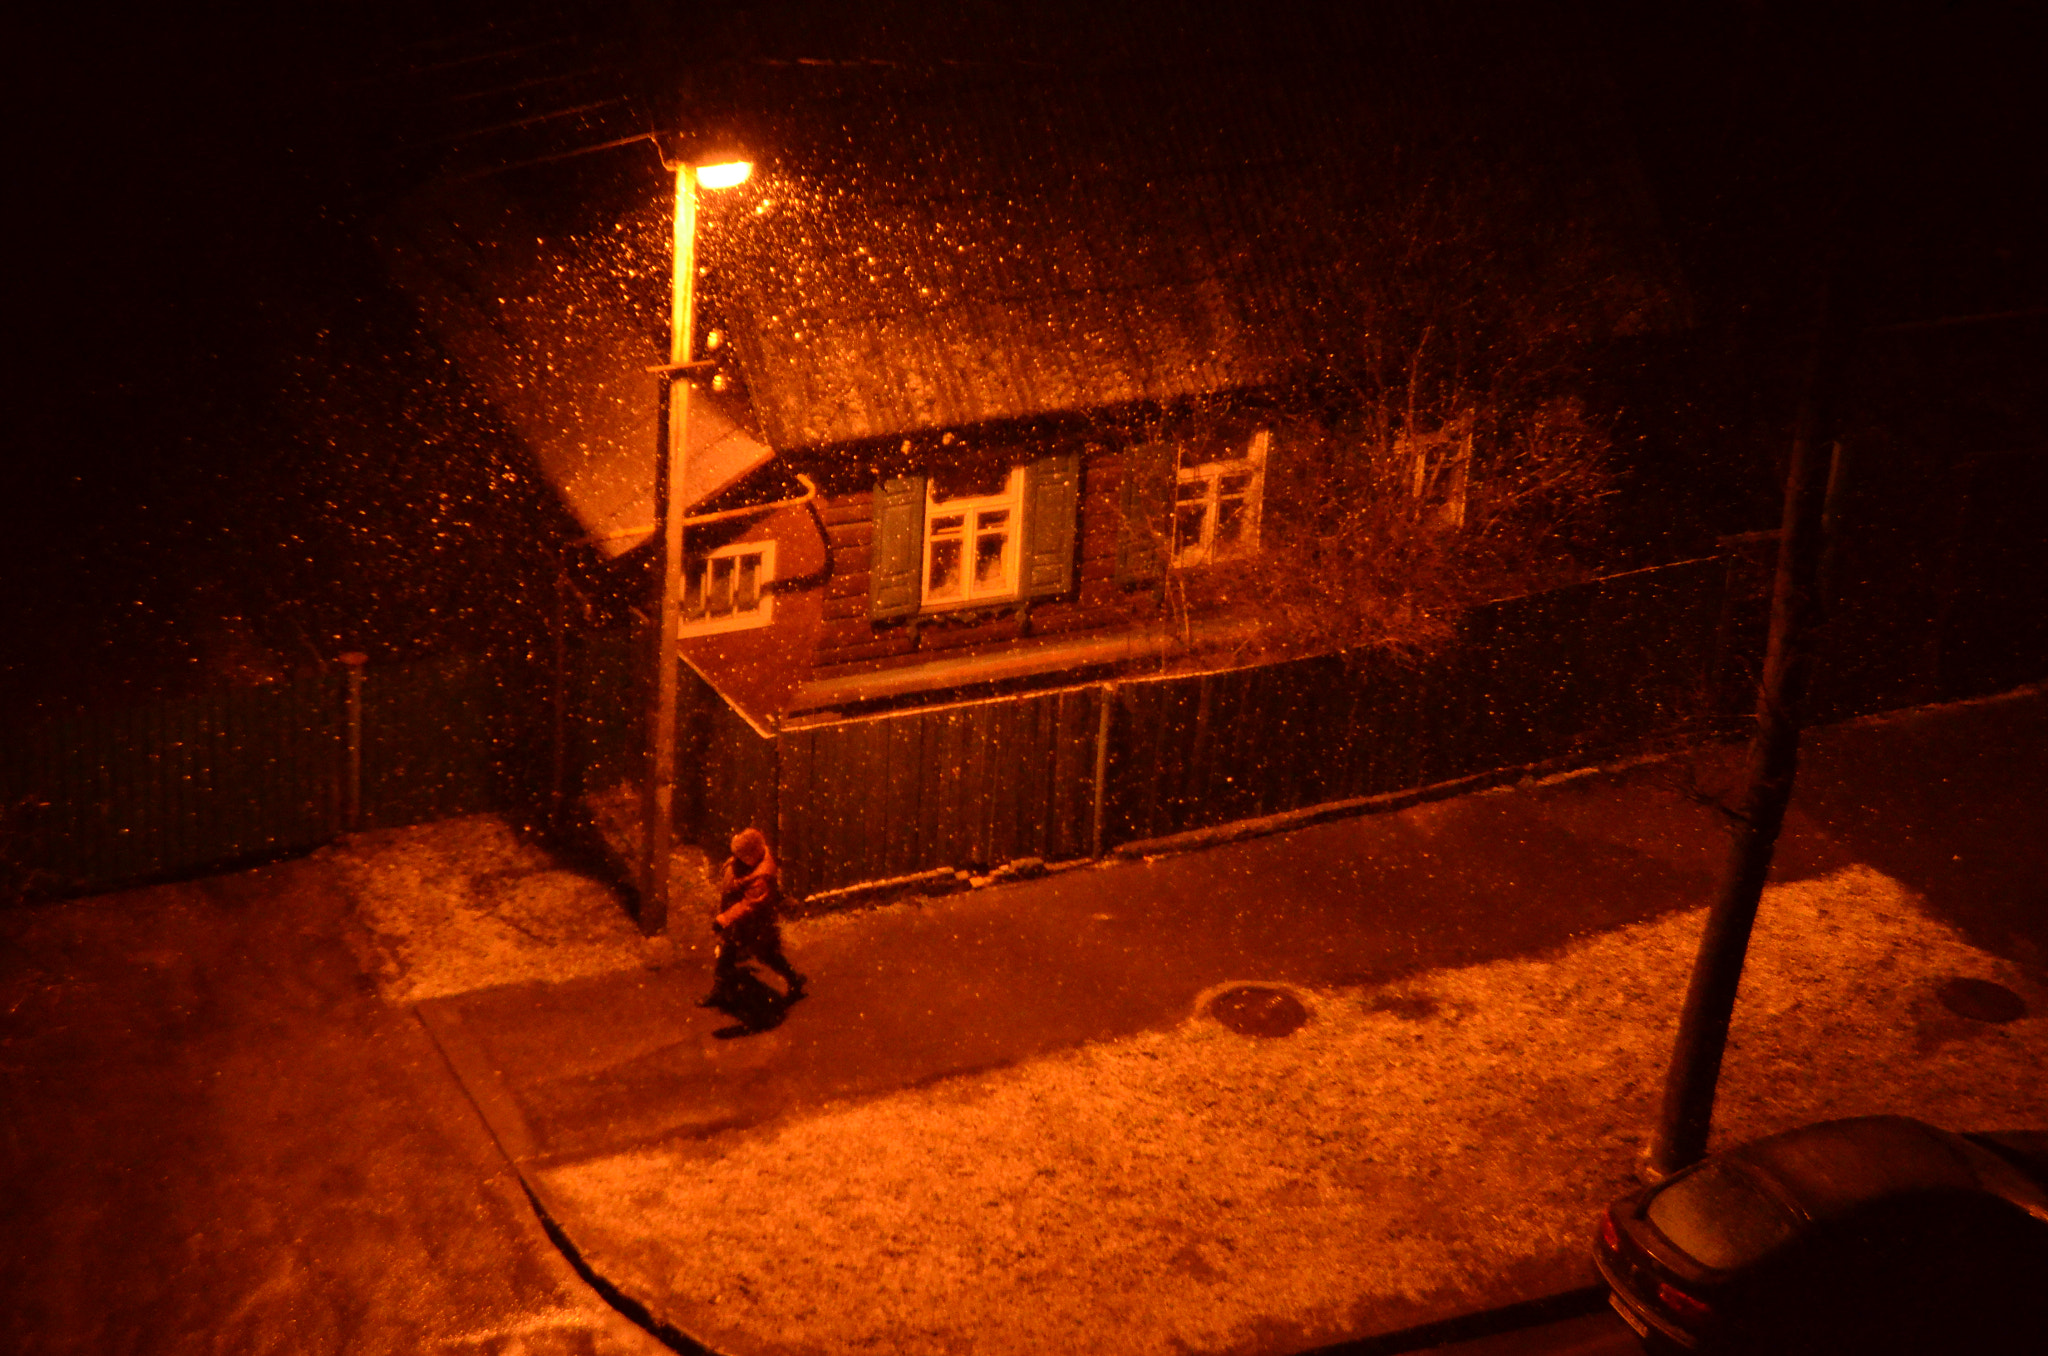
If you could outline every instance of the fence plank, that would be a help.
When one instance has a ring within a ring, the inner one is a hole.
[[[1118,789],[1126,791],[1116,797],[1121,811],[1122,839],[1142,839],[1157,836],[1166,792],[1167,769],[1164,756],[1169,687],[1160,681],[1127,683],[1120,692],[1131,719],[1117,724],[1125,754],[1116,768]]]
[[[1062,760],[1062,702],[1064,693],[1041,694],[1036,708],[1035,761],[1029,769],[1032,780],[1032,854],[1049,861],[1058,857],[1059,823],[1059,803],[1056,794],[1056,779]]]
[[[1343,656],[1327,656],[1303,667],[1306,700],[1301,703],[1307,717],[1296,725],[1289,758],[1301,771],[1295,796],[1299,803],[1310,804],[1340,799],[1350,794],[1356,750],[1349,739],[1361,688]]]
[[[1296,660],[1261,676],[1253,700],[1262,756],[1255,770],[1254,799],[1247,807],[1247,814],[1266,815],[1296,808],[1323,798],[1313,794],[1316,754],[1305,734],[1318,723],[1321,694],[1313,680],[1319,668],[1312,660]]]
[[[885,804],[882,873],[887,876],[907,875],[919,869],[924,845],[918,835],[922,773],[920,717],[915,715],[875,721],[883,759],[883,783],[870,791]]]
[[[887,792],[889,729],[886,720],[869,720],[861,724],[857,742],[857,779],[854,783],[854,793],[860,800],[862,811],[856,823],[857,840],[849,845],[849,858],[858,865],[863,878],[879,878],[888,874],[887,855],[890,806]]]
[[[813,796],[819,818],[816,838],[820,877],[818,888],[835,888],[861,876],[857,850],[864,830],[865,805],[860,793],[860,729],[849,725],[816,730]]]
[[[964,713],[955,707],[929,715],[936,751],[933,769],[935,791],[932,801],[934,857],[939,864],[962,868],[967,863],[962,792],[965,752]]]
[[[987,769],[984,783],[989,813],[986,865],[992,867],[1015,856],[1017,819],[1016,780],[1014,762],[1018,749],[1019,703],[1007,701],[987,704],[986,727],[989,732]]]
[[[777,738],[778,816],[775,845],[785,869],[786,885],[793,897],[800,900],[817,889],[810,834],[814,805],[809,782],[814,736],[810,730],[782,732]]]
[[[1306,716],[1304,679],[1310,667],[1301,660],[1247,672],[1243,711],[1237,723],[1241,731],[1239,765],[1240,792],[1236,812],[1245,817],[1263,816],[1301,805],[1305,771],[1300,730]]]
[[[865,783],[866,755],[866,728],[858,723],[843,728],[830,746],[834,763],[830,785],[834,831],[833,860],[833,881],[836,886],[865,878],[864,846],[870,797]]]

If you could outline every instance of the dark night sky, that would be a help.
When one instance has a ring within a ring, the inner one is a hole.
[[[145,654],[187,650],[195,579],[265,570],[244,547],[315,468],[283,391],[312,355],[336,353],[321,331],[350,330],[371,349],[410,341],[370,332],[400,324],[361,240],[408,99],[432,98],[433,76],[415,77],[396,100],[372,75],[408,65],[407,44],[469,27],[479,12],[516,17],[549,7],[444,6],[431,13],[396,4],[239,14],[222,7],[40,33],[16,59],[13,198],[18,238],[10,290],[18,346],[5,486],[9,673],[125,665]],[[2021,6],[1969,7],[1937,17],[1874,8],[1715,3],[1672,9],[1594,1],[1583,7],[1612,67],[1676,243],[1710,314],[1759,315],[1786,301],[1819,202],[1845,177],[1874,238],[1882,307],[1901,315],[2040,305],[2044,288],[2040,82]],[[713,11],[732,54],[915,55],[920,5],[899,0],[852,24],[845,6],[738,4]],[[934,41],[1056,50],[1068,33],[1039,6],[1020,27],[986,4]],[[663,7],[588,7],[584,14],[657,14]],[[243,588],[228,611],[268,607]],[[1199,46],[1202,26],[1177,8],[1184,33]],[[47,664],[62,649],[79,664]]]
[[[9,602],[25,616],[11,634],[50,650],[100,626],[111,610],[144,627],[130,600],[146,591],[141,578],[189,537],[188,524],[225,478],[244,470],[243,435],[266,417],[266,344],[278,327],[269,317],[304,302],[321,231],[317,194],[293,157],[315,110],[284,74],[319,44],[297,34],[252,27],[217,12],[50,33],[29,63],[24,116],[11,119],[20,174],[16,217],[30,236],[14,280],[24,345],[8,474]]]

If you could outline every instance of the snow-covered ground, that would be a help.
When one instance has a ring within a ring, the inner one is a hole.
[[[495,815],[481,815],[359,835],[324,851],[352,899],[367,939],[356,939],[367,953],[359,957],[387,1000],[404,1004],[500,985],[573,979],[659,963],[670,954],[668,940],[643,938],[618,896],[588,875],[571,869]],[[678,853],[677,910],[701,908],[706,864],[695,851]]]
[[[1389,986],[1300,992],[1312,1020],[1285,1039],[1239,1036],[1199,1012],[1171,1031],[1145,1033],[737,1133],[550,1168],[542,1180],[591,1263],[658,1314],[724,1350],[1026,1353],[1295,1350],[1357,1329],[1435,1315],[1448,1298],[1498,1290],[1503,1277],[1560,1275],[1584,1268],[1592,1219],[1603,1202],[1631,1187],[1703,914],[1690,911],[1581,940],[1554,954],[1429,973]],[[1970,947],[1899,883],[1864,866],[1770,890],[1750,953],[1716,1120],[1720,1144],[1827,1117],[1892,1110],[1963,1128],[2042,1122],[2048,1112],[2048,997],[2016,967]],[[1956,975],[1997,980],[2022,994],[2030,1015],[2005,1026],[1955,1017],[1936,1000],[1938,985]]]

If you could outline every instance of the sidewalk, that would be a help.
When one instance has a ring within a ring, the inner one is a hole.
[[[789,948],[814,993],[759,1035],[698,1007],[709,956],[693,937],[649,947],[622,935],[582,938],[573,976],[545,981],[515,958],[498,971],[529,982],[424,997],[417,1009],[507,1154],[576,1255],[657,1324],[721,1351],[1299,1351],[1588,1284],[1587,1220],[1631,1179],[1723,836],[1683,783],[1733,780],[1731,750],[1552,781],[1155,859],[1086,866],[1029,882],[790,925]],[[1724,1083],[1720,1132],[1739,1139],[1826,1115],[1900,1109],[1955,1126],[2040,1121],[2048,1104],[2048,1003],[2038,882],[2048,878],[2047,702],[2036,694],[1844,727],[1815,737],[1756,940]],[[1241,1036],[1206,1014],[1206,999],[1245,982],[1291,993],[1309,1020],[1285,1037]],[[2008,1025],[1974,1021],[1943,1008],[1939,986],[1956,976],[1994,980],[2024,997],[2029,1015]]]

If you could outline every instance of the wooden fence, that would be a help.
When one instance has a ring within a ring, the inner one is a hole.
[[[339,674],[312,674],[270,686],[222,689],[175,700],[51,720],[16,730],[0,742],[0,860],[13,893],[62,894],[244,858],[301,850],[333,835],[342,811],[345,684]]]
[[[309,850],[350,829],[389,827],[503,807],[531,798],[544,783],[547,687],[522,658],[458,654],[374,667],[352,684],[346,668],[38,722],[0,736],[0,899],[71,894]]]
[[[1476,609],[1454,642],[1430,658],[1338,655],[1199,674],[1153,677],[850,720],[756,740],[774,763],[776,829],[794,890],[813,893],[942,870],[984,871],[1009,861],[1082,857],[1128,842],[1619,746],[1652,734],[1703,725],[1730,709],[1713,676],[1721,646],[1756,642],[1723,626],[1727,564],[1717,558],[1638,572]],[[712,833],[743,820],[727,813]]]
[[[776,739],[777,824],[793,889],[810,892],[948,867],[975,870],[1026,858],[1057,859],[1088,855],[1094,846],[1093,817],[1097,745],[1104,698],[1101,688],[1042,693],[839,723],[785,733]]]
[[[1558,758],[1596,755],[1655,734],[1705,727],[1746,713],[1762,646],[1764,559],[1734,554],[1650,569],[1481,607],[1464,618],[1456,641],[1426,659],[1347,654],[1199,674],[1147,677],[885,714],[759,736],[686,670],[678,809],[684,832],[713,847],[742,824],[774,825],[797,892],[811,894],[922,873],[1089,856],[1128,842]],[[634,641],[623,633],[568,638],[557,663],[524,655],[449,655],[343,671],[38,722],[0,732],[0,899],[73,893],[308,849],[353,827],[380,828],[487,810],[517,810],[531,818],[637,775],[640,724]],[[1969,668],[1970,649],[1904,631],[1890,649],[1934,656],[1935,678],[1829,683],[1825,661],[1815,708],[1831,716],[1994,689],[2048,670],[2047,641]]]

